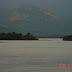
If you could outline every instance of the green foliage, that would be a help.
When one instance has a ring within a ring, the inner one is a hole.
[[[39,40],[37,38],[32,35],[28,32],[27,34],[23,36],[22,33],[19,33],[13,32],[11,33],[0,33],[0,40]]]
[[[72,41],[72,35],[68,35],[70,36],[64,36],[63,39],[65,41]]]
[[[28,32],[27,34],[26,32],[26,35],[24,37],[25,40],[39,40],[37,38],[32,35]]]

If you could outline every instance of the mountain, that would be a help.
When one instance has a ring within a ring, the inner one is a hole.
[[[48,11],[52,12],[57,15],[66,19],[72,20],[72,0],[0,0],[0,8],[17,8],[22,7],[26,5],[38,6],[39,7],[43,9],[50,10]]]
[[[0,32],[14,32],[12,31],[19,32],[23,32],[21,33],[27,32],[31,32],[32,34],[39,35],[63,35],[72,33],[72,27],[71,29],[72,25],[72,21],[67,21],[63,20],[59,17],[52,13],[44,9],[42,9],[38,7],[28,6],[24,6],[26,7],[18,8],[9,9],[7,8],[0,8],[0,23],[1,25],[6,27],[6,30],[5,28],[3,29],[0,28]]]
[[[0,24],[0,33],[1,31],[5,31],[9,28],[7,26]]]

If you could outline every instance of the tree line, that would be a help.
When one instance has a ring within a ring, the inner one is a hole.
[[[69,36],[64,36],[63,39],[65,41],[72,41],[72,35],[67,35]]]
[[[10,33],[0,33],[0,40],[38,40],[38,38],[34,36],[30,33],[29,32],[24,35],[21,33],[12,32]]]

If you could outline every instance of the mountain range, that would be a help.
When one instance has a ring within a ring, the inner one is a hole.
[[[56,35],[61,36],[65,35],[70,34],[72,33],[72,27],[71,29],[72,25],[72,21],[67,20],[63,20],[63,18],[59,18],[61,17],[55,15],[55,14],[52,13],[47,10],[39,8],[40,7],[30,6],[24,6],[26,7],[18,8],[8,8],[10,9],[6,8],[0,8],[0,32],[20,32],[24,33],[26,32],[30,32],[35,35],[39,36],[42,35],[40,36],[45,36]]]

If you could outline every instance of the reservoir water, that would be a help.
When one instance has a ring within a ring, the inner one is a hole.
[[[72,64],[72,41],[64,41],[61,39],[51,39],[43,38],[37,41],[23,41],[25,40],[18,41],[20,40],[13,41],[9,40],[11,41],[6,40],[8,41],[4,40],[5,41],[0,41],[0,72],[72,72],[72,67],[67,67],[69,66],[63,67],[59,67],[59,64],[64,64],[69,65],[67,64]]]

